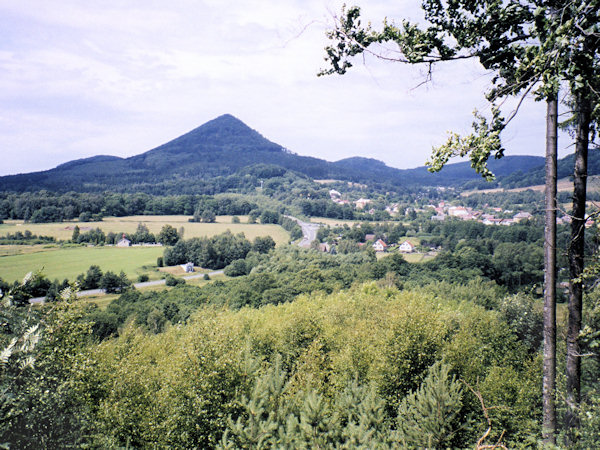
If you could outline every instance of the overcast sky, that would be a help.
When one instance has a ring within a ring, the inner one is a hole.
[[[483,94],[492,77],[471,61],[437,67],[432,83],[417,88],[423,75],[418,68],[371,60],[357,60],[354,68],[345,76],[316,77],[324,66],[325,33],[344,2],[328,0],[99,0],[91,1],[69,0],[0,0],[0,175],[48,169],[66,161],[100,154],[132,156],[163,144],[224,113],[231,113],[267,138],[299,154],[314,156],[332,161],[351,156],[373,157],[399,169],[423,165],[433,146],[444,142],[447,130],[464,131],[470,127],[473,108],[486,109]],[[507,154],[544,155],[544,105],[530,101],[504,135]],[[364,15],[378,25],[384,17],[420,19],[420,0],[370,1],[361,1]],[[561,155],[568,153],[567,143],[559,142]]]

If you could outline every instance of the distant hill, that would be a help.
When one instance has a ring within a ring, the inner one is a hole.
[[[540,166],[529,170],[525,170],[521,169],[511,174],[506,176],[499,180],[501,186],[507,188],[517,188],[544,184],[545,176],[545,169],[543,160]],[[570,154],[557,161],[557,171],[558,179],[569,177],[573,175],[574,167],[574,154]],[[600,151],[597,149],[591,149],[588,153],[588,175],[600,175]]]
[[[46,171],[0,177],[0,191],[34,191],[44,189],[60,192],[73,191],[101,191],[144,192],[157,194],[196,193],[214,193],[234,189],[237,185],[256,182],[255,177],[265,177],[283,170],[318,179],[330,178],[392,187],[439,186],[457,186],[467,181],[480,179],[467,162],[447,165],[439,174],[431,174],[423,167],[405,170],[395,169],[375,159],[357,157],[330,162],[317,158],[297,155],[270,141],[235,117],[225,114],[165,144],[141,154],[127,158],[103,155],[68,162]],[[506,176],[518,170],[526,170],[543,164],[543,158],[527,156],[509,156],[491,162],[490,167],[498,176]]]

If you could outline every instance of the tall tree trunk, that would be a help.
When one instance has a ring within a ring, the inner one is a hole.
[[[577,121],[574,178],[573,202],[571,232],[571,239],[568,254],[570,274],[567,340],[566,380],[567,394],[567,404],[566,425],[567,429],[579,427],[578,412],[580,400],[581,357],[579,336],[582,322],[582,309],[583,283],[581,279],[584,265],[584,243],[586,196],[588,144],[591,115],[591,104],[586,95],[579,93],[576,99],[576,117]]]
[[[557,112],[558,106],[557,95],[547,100],[545,196],[545,226],[544,257],[544,332],[543,393],[543,443],[556,445],[556,421],[555,398],[556,372],[556,224],[557,194]]]

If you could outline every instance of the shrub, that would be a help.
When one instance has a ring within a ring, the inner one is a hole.
[[[169,274],[168,274],[165,279],[167,281],[165,282],[167,286],[176,286],[178,285],[185,284],[185,280],[181,278],[177,278]]]
[[[234,261],[224,269],[224,274],[231,277],[235,277],[245,275],[248,273],[247,267],[246,263],[244,259],[239,259]]]

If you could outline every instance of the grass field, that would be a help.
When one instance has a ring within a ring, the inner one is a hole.
[[[138,275],[145,273],[153,279],[160,279],[160,274],[155,271],[157,257],[163,255],[164,247],[130,247],[126,248],[112,247],[76,247],[66,248],[42,246],[13,246],[17,247],[28,247],[28,252],[19,254],[4,255],[0,256],[0,278],[8,281],[21,280],[29,271],[43,270],[43,274],[51,280],[56,279],[62,280],[66,278],[74,280],[78,274],[86,272],[90,265],[94,264],[99,266],[103,272],[110,271],[117,273],[123,270],[129,278],[135,281]]]
[[[434,255],[426,253],[402,253],[403,258],[408,262],[413,263],[419,263],[428,261],[434,259],[435,257]],[[381,259],[393,254],[393,252],[377,252],[376,255],[377,259]]]
[[[118,273],[123,270],[129,278],[135,281],[140,274],[146,274],[152,279],[158,279],[161,275],[156,269],[156,259],[164,253],[164,247],[139,247],[119,248],[110,246],[102,247],[82,247],[62,248],[58,245],[0,245],[0,278],[9,281],[19,280],[28,272],[43,269],[43,273],[50,279],[75,279],[78,274],[86,272],[91,264],[98,265],[105,272],[109,270]],[[0,235],[28,230],[37,235],[52,236],[59,240],[67,240],[71,238],[74,226],[78,225],[83,233],[97,226],[105,232],[119,232],[134,233],[139,223],[145,224],[152,233],[158,234],[165,224],[169,224],[177,229],[184,228],[184,238],[213,236],[229,230],[235,234],[243,232],[248,240],[252,240],[258,236],[271,236],[278,245],[289,242],[289,233],[277,225],[247,224],[247,217],[240,216],[240,224],[232,223],[232,216],[217,216],[217,223],[188,223],[188,216],[130,216],[121,218],[107,217],[101,222],[91,222],[87,223],[71,222],[40,224],[25,224],[21,221],[7,221],[0,225]]]
[[[321,223],[328,226],[333,227],[347,225],[351,227],[355,224],[360,224],[362,221],[347,220],[341,219],[336,219],[317,217],[311,217],[310,221],[313,223]]]
[[[408,254],[403,254],[404,259],[408,262],[413,263],[418,263],[425,262],[431,260],[435,258],[435,256],[429,254],[419,253],[412,253]]]
[[[271,236],[278,245],[289,242],[289,233],[279,226],[270,224],[248,224],[246,216],[239,216],[241,223],[237,224],[232,223],[232,216],[217,216],[217,223],[194,223],[188,222],[189,216],[144,216],[106,217],[102,222],[90,222],[86,223],[70,222],[39,224],[25,223],[21,221],[7,220],[4,224],[0,224],[0,235],[28,230],[36,235],[51,236],[59,240],[71,240],[74,226],[78,224],[82,233],[94,228],[100,228],[106,233],[111,232],[118,233],[122,232],[129,233],[134,233],[139,223],[144,223],[153,234],[157,235],[165,224],[169,224],[177,229],[184,228],[184,238],[201,237],[205,236],[210,237],[224,232],[228,229],[235,234],[243,232],[248,240],[252,240],[258,236]]]

